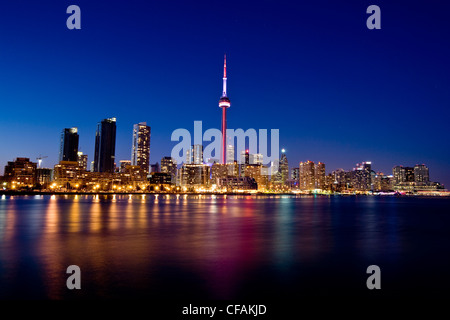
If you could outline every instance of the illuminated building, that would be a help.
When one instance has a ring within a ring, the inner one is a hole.
[[[203,145],[192,145],[190,149],[186,151],[186,163],[189,164],[202,164],[203,162]]]
[[[181,182],[181,186],[188,187],[200,187],[200,186],[204,187],[209,186],[210,178],[210,167],[205,164],[183,164],[180,171]]]
[[[236,160],[232,163],[228,164],[228,175],[230,176],[239,177],[239,165],[237,161]]]
[[[59,164],[55,165],[54,170],[54,179],[53,181],[58,189],[69,190],[78,188],[82,185],[84,185],[84,177],[83,173],[84,171],[77,161],[60,161]]]
[[[35,185],[36,181],[35,179],[36,175],[37,163],[31,162],[29,158],[18,157],[13,161],[8,162],[4,169],[4,175],[3,180],[10,183],[10,188],[14,189],[27,188],[31,188]]]
[[[223,164],[215,163],[211,166],[211,170],[212,184],[215,184],[220,185],[220,179],[227,178],[229,175],[229,165],[227,164]]]
[[[132,186],[132,189],[141,190],[145,187],[144,186],[147,182],[147,174],[140,165],[130,165],[128,167],[127,165],[124,173],[125,181],[124,181],[127,185]]]
[[[92,161],[91,160],[90,171],[90,172],[94,172],[94,163],[96,162]]]
[[[326,188],[326,181],[325,176],[326,178],[325,168],[325,164],[321,162],[318,162],[315,166],[314,175],[315,173],[315,179],[314,177],[315,183],[315,188],[318,189],[325,190]]]
[[[361,164],[357,164],[355,168],[353,169],[352,174],[352,185],[355,191],[370,191],[372,188],[372,178],[371,162],[362,162]]]
[[[89,155],[84,155],[83,152],[78,152],[77,155],[77,160],[79,165],[82,169],[86,171],[87,170],[88,156]]]
[[[240,169],[240,176],[245,176],[245,167],[250,164],[250,157],[249,150],[242,150],[240,154],[240,161],[239,165]]]
[[[415,182],[415,179],[414,174],[415,170],[413,167],[409,167],[397,166],[393,168],[393,170],[394,184],[397,185],[403,183],[411,182]]]
[[[245,166],[244,178],[245,177],[254,178],[257,184],[258,190],[265,190],[267,186],[268,182],[267,168],[260,164],[249,164]]]
[[[393,176],[387,176],[385,175],[381,172],[377,172],[375,176],[374,175],[373,187],[374,191],[389,191],[393,190],[393,186],[392,184],[393,180]]]
[[[48,187],[53,179],[53,170],[49,168],[37,168],[36,171],[36,183],[40,185],[44,189]]]
[[[137,124],[134,124],[133,129],[132,154],[131,152],[131,165],[140,166],[145,174],[149,173],[150,149],[151,127],[147,126],[146,122],[142,122]]]
[[[250,157],[249,150],[243,150],[242,152],[241,150],[240,159],[240,164],[250,164]]]
[[[282,149],[282,153],[279,161],[278,162],[278,171],[275,173],[274,182],[278,184],[284,185],[286,184],[288,179],[289,179],[289,167],[287,158],[284,149]]]
[[[234,145],[230,144],[228,144],[227,147],[227,158],[226,163],[230,164],[234,163],[235,159]]]
[[[79,140],[78,129],[75,127],[71,128],[66,128],[62,130],[61,137],[60,146],[59,161],[78,161],[78,150]]]
[[[307,162],[300,162],[299,165],[299,186],[300,190],[304,190],[308,191],[316,189],[315,188],[315,167],[314,162],[310,161],[305,161]]]
[[[263,164],[263,155],[261,154],[250,154],[249,157],[249,163],[252,164]]]
[[[177,165],[176,161],[171,157],[163,157],[161,160],[161,162],[160,169],[162,173],[169,173],[171,176],[171,180],[174,185],[176,183]]]
[[[337,169],[331,173],[332,177],[332,182],[333,188],[332,186],[333,191],[342,191],[347,190],[350,188],[351,184],[351,172],[347,172],[343,169]]]
[[[427,166],[423,164],[419,165],[419,164],[414,167],[414,181],[417,183],[426,183],[430,181],[429,178],[429,170]]]
[[[227,108],[229,108],[231,104],[230,100],[227,96],[227,85],[226,64],[226,55],[224,58],[224,65],[223,86],[223,91],[222,96],[219,100],[219,107],[222,108],[222,123],[221,127],[222,131],[222,136],[221,157],[221,163],[224,164],[226,163],[226,130],[227,126],[226,113]]]
[[[131,161],[129,160],[120,160],[119,174],[120,173],[124,173],[126,172],[126,168],[131,165]]]
[[[393,188],[398,191],[415,192],[435,191],[443,189],[445,187],[438,182],[431,182],[429,178],[429,170],[427,166],[423,164],[413,167],[409,167],[397,166],[393,168]]]
[[[415,182],[414,172],[414,168],[412,167],[404,167],[404,182]]]
[[[94,162],[94,172],[104,172],[113,173],[115,170],[115,154],[116,132],[116,118],[109,118],[105,119],[98,123],[96,133],[95,145]]]
[[[170,173],[162,172],[153,172],[148,175],[148,182],[152,185],[156,185],[164,187],[164,186],[169,187],[173,184],[172,181],[172,177]],[[163,191],[165,190],[160,190]]]
[[[258,187],[257,183],[254,178],[248,177],[228,177],[226,178],[221,178],[219,182],[219,185],[223,187],[227,188],[227,191],[237,191],[235,190],[245,191],[249,190],[249,191],[258,189]]]

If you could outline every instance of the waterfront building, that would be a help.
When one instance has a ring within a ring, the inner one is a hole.
[[[61,161],[54,166],[54,178],[52,188],[64,191],[65,190],[77,190],[85,184],[84,178],[85,178],[84,172],[83,168],[79,165],[78,161]]]
[[[36,183],[39,184],[41,189],[46,189],[50,186],[51,182],[53,179],[53,170],[49,168],[37,168],[36,171]]]
[[[315,164],[314,173],[314,177],[315,189],[319,189],[324,190],[326,189],[326,179],[325,164],[321,162],[317,162],[319,163]]]
[[[258,189],[258,187],[257,183],[254,178],[248,177],[228,177],[226,178],[221,178],[219,182],[219,185],[226,188],[228,192],[238,191],[253,191]]]
[[[94,172],[104,172],[113,173],[115,170],[115,154],[116,132],[116,118],[109,118],[105,119],[98,123],[96,133],[95,143],[94,164]]]
[[[308,161],[299,163],[299,189],[301,190],[310,191],[315,189],[315,166],[314,162],[308,160]]]
[[[414,182],[419,183],[426,183],[430,181],[429,176],[429,170],[427,166],[423,164],[417,164],[414,168]]]
[[[78,161],[78,150],[79,140],[78,129],[75,127],[71,128],[66,128],[62,130],[60,144],[59,161]]]
[[[190,149],[186,151],[186,163],[189,164],[202,164],[203,162],[203,145],[197,145],[192,145]]]
[[[233,144],[228,144],[227,147],[227,156],[226,163],[230,164],[234,163],[235,159],[235,149]]]
[[[210,166],[205,164],[183,164],[180,171],[180,180],[181,186],[188,188],[195,187],[208,187],[210,182]]]
[[[8,188],[12,189],[32,188],[36,182],[36,175],[37,163],[31,162],[29,158],[19,157],[12,161],[8,162],[4,169],[4,174],[3,181],[7,182]]]
[[[141,122],[137,124],[134,124],[133,129],[132,151],[131,156],[131,165],[136,166],[140,166],[145,174],[149,174],[150,153],[150,149],[151,129],[146,122]]]
[[[352,178],[351,183],[355,191],[370,191],[372,188],[372,181],[371,176],[372,178],[371,162],[362,162],[361,164],[357,164],[352,173]]]
[[[176,184],[177,164],[175,160],[171,157],[164,157],[161,159],[160,170],[163,173],[169,173],[171,176],[171,180],[173,184]]]
[[[131,166],[131,161],[129,160],[120,160],[119,174],[120,173],[124,173],[126,172],[126,168],[129,166]]]
[[[77,155],[77,160],[79,165],[83,170],[87,171],[88,157],[89,156],[82,153],[84,152],[78,152]]]

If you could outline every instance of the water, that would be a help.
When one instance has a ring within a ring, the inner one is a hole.
[[[237,299],[241,298],[268,299],[333,296],[447,296],[450,283],[450,198],[440,198],[350,196],[346,197],[244,196],[187,196],[166,195],[80,196],[0,196],[0,298],[40,299],[115,298],[125,299],[144,298]],[[66,267],[74,264],[81,268],[81,290],[67,290],[66,285]],[[373,263],[381,268],[381,290],[367,290],[367,267]]]

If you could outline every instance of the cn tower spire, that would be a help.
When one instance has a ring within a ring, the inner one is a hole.
[[[224,57],[224,65],[223,86],[223,91],[222,96],[219,101],[219,107],[222,108],[222,142],[221,163],[224,164],[226,163],[226,127],[227,129],[226,112],[227,108],[229,108],[231,104],[229,99],[227,96],[227,91],[226,84],[227,86],[226,65],[226,54]]]
[[[226,97],[227,95],[226,91],[227,84],[226,67],[226,53],[224,56],[224,68],[223,85],[223,93],[222,97]]]

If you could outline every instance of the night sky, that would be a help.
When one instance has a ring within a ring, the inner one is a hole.
[[[325,162],[327,173],[340,167],[349,170],[362,161],[372,161],[374,170],[390,174],[393,166],[426,163],[430,169],[430,178],[450,186],[449,110],[450,92],[450,33],[449,20],[450,4],[446,1],[284,1],[277,0],[241,1],[80,1],[57,1],[3,0],[0,6],[0,175],[6,163],[17,157],[28,157],[34,160],[41,154],[49,157],[43,161],[43,167],[53,167],[58,158],[60,133],[63,128],[75,126],[79,129],[81,150],[93,160],[96,123],[107,117],[117,117],[116,161],[130,159],[133,123],[145,121],[151,126],[151,163],[160,162],[161,156],[168,156],[176,143],[170,141],[171,132],[179,127],[193,131],[193,120],[203,120],[203,128],[220,128],[221,112],[217,103],[221,94],[223,53],[227,53],[228,95],[232,104],[228,112],[228,128],[280,129],[280,147],[284,147],[291,167],[308,160]],[[67,7],[73,3],[81,7],[81,30],[67,30]],[[367,7],[373,3],[381,7],[381,30],[367,30]]]

